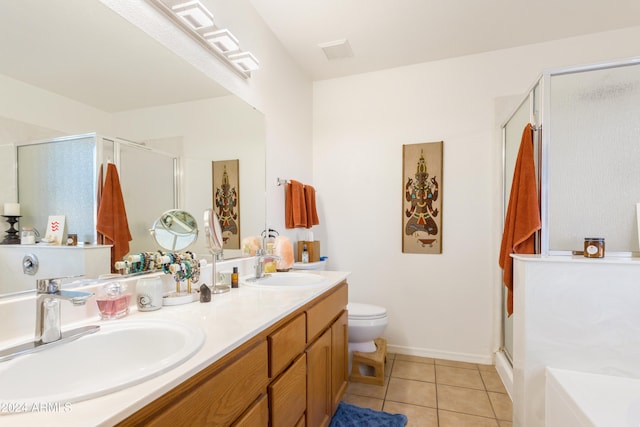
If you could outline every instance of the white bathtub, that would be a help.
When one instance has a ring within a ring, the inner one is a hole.
[[[546,427],[580,427],[584,426],[597,427],[640,427],[640,379],[611,376],[551,368],[546,368],[546,390],[545,405]]]

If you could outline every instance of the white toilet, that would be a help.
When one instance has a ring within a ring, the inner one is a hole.
[[[381,337],[388,324],[387,312],[384,307],[374,305],[351,302],[347,304],[348,316],[348,330],[349,352],[357,351],[366,352],[372,352],[376,350],[374,339]]]

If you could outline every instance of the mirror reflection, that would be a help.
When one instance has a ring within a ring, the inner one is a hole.
[[[17,177],[21,169],[17,163],[15,147],[72,135],[95,134],[122,146],[119,155],[112,158],[106,156],[101,160],[117,162],[131,234],[130,253],[159,249],[148,230],[162,212],[179,209],[193,213],[202,222],[201,213],[213,206],[212,161],[238,160],[242,234],[257,235],[265,224],[265,132],[263,115],[222,88],[203,74],[96,0],[24,0],[19,2],[3,2],[3,12],[0,16],[0,89],[4,95],[0,101],[0,203],[23,202],[18,190]],[[41,222],[50,215],[68,215],[67,232],[74,233],[73,208],[65,208],[65,213],[41,202],[37,196],[33,202],[24,202],[24,213],[32,216],[17,226],[33,226],[42,232],[46,225]],[[25,276],[21,267],[22,253],[31,245],[4,245],[0,250],[0,266],[26,282],[26,290],[35,287],[35,276]],[[81,244],[76,247],[51,248],[38,259],[41,266],[57,262],[56,248],[86,251],[94,246]],[[163,159],[167,159],[174,174],[164,181],[151,177]],[[200,234],[189,249],[200,256],[210,257],[205,237]],[[69,276],[92,271],[91,267],[55,269],[55,276]],[[4,274],[0,280],[0,295],[25,289],[10,288],[8,282],[15,283]],[[52,185],[47,177],[27,173],[37,185]],[[56,192],[66,192],[73,183],[52,184]],[[64,168],[52,158],[45,159],[54,170]],[[149,157],[150,151],[163,155],[162,160]],[[28,37],[23,22],[31,22]],[[237,255],[225,249],[225,258]],[[9,225],[3,224],[0,229],[3,235]],[[81,243],[92,239],[78,236]],[[171,183],[175,177],[178,184],[174,189]]]
[[[159,247],[169,251],[180,251],[187,248],[197,239],[198,233],[198,228],[195,218],[187,212],[180,210],[171,210],[164,213],[154,222],[151,233]]]

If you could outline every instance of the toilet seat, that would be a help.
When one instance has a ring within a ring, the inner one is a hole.
[[[385,308],[378,306],[369,304],[357,303],[353,303],[349,302],[347,306],[348,314],[348,318],[354,320],[372,320],[386,318],[387,316],[387,312]]]

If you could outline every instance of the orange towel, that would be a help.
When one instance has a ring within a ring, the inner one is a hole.
[[[503,281],[508,290],[507,301],[507,311],[510,316],[513,312],[513,260],[510,256],[510,253],[531,254],[535,252],[534,240],[535,232],[541,228],[538,196],[536,188],[536,178],[534,162],[533,141],[533,129],[528,123],[523,132],[520,147],[516,161],[500,251],[499,264],[503,271]]]
[[[319,225],[319,220],[316,207],[316,200],[315,191],[314,187],[305,184],[304,189],[305,202],[307,217],[307,221],[306,228],[310,228],[315,225]]]
[[[307,214],[303,184],[297,181],[291,180],[289,184],[287,184],[285,191],[285,228],[302,228],[307,226]]]
[[[112,271],[115,271],[115,261],[120,260],[129,252],[129,243],[132,239],[130,232],[123,198],[118,173],[115,165],[110,163],[107,168],[106,178],[102,192],[97,218],[96,230],[104,236],[103,243],[109,245],[113,245],[111,249],[111,265]]]

